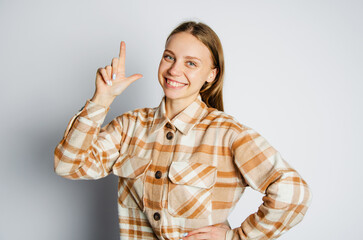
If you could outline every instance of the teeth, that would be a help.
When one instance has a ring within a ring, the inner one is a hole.
[[[179,83],[171,81],[170,82],[167,78],[167,83],[171,85],[172,86],[177,87],[185,85],[180,83]]]

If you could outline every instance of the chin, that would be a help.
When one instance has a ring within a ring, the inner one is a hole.
[[[170,92],[167,90],[165,91],[164,89],[164,94],[168,99],[172,99],[175,100],[181,98],[182,98],[184,97],[179,94],[174,93]]]

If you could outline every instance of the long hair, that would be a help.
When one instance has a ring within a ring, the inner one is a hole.
[[[199,22],[199,23],[192,21],[183,22],[172,31],[169,35],[166,41],[167,42],[171,36],[177,33],[182,32],[186,32],[191,34],[202,42],[210,51],[212,58],[214,68],[217,68],[218,71],[214,81],[210,82],[206,82],[201,88],[200,93],[202,99],[206,104],[209,107],[215,108],[224,112],[222,90],[223,92],[224,66],[224,58],[222,46],[219,38],[215,32],[207,25],[203,23]]]

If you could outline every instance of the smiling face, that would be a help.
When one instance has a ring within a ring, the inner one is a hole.
[[[206,81],[211,82],[214,80],[217,73],[217,69],[213,67],[213,63],[209,49],[199,40],[191,34],[186,32],[181,32],[171,36],[167,42],[159,67],[158,74],[159,82],[163,89],[167,100],[182,100],[186,103],[190,103],[195,100],[198,95],[201,88]]]

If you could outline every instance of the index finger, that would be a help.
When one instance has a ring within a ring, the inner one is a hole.
[[[123,41],[121,41],[120,46],[119,59],[120,59],[118,63],[118,68],[120,73],[125,74],[125,63],[126,49],[125,42]]]

